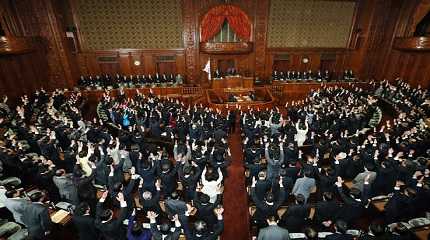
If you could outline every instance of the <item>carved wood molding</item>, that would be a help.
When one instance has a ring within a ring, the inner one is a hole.
[[[430,51],[430,37],[413,37],[409,38],[396,38],[394,42],[394,48],[399,50],[408,51]]]
[[[250,53],[253,49],[253,43],[251,42],[231,42],[219,43],[203,42],[205,43],[200,43],[200,51],[209,54],[245,54]]]
[[[266,57],[267,35],[268,20],[270,0],[259,0],[258,3],[258,7],[256,7],[255,32],[255,75],[259,77],[265,77],[265,65]]]
[[[198,41],[196,38],[197,34],[196,24],[195,23],[196,19],[194,5],[195,5],[193,0],[183,0],[183,25],[184,29],[183,31],[183,35],[185,54],[185,66],[186,79],[187,83],[195,83],[197,74],[196,71],[199,69],[196,69],[197,57],[196,58],[197,53],[198,45],[197,47]]]

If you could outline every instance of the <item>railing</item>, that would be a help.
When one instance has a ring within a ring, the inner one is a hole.
[[[183,87],[182,90],[182,95],[202,95],[202,91],[203,92],[201,87]]]

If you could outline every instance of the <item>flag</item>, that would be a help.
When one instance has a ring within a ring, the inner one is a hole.
[[[208,73],[208,79],[211,80],[211,72],[210,63],[210,59],[209,59],[206,64],[203,70],[204,72]]]

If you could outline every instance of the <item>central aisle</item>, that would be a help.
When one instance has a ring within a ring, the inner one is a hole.
[[[245,184],[245,180],[243,160],[243,154],[239,127],[236,127],[236,133],[230,134],[229,141],[229,145],[232,155],[231,159],[232,161],[228,171],[229,176],[224,183],[225,187],[223,204],[225,209],[224,213],[225,225],[224,231],[222,235],[223,240],[250,240],[249,232],[250,234],[249,219],[247,194]]]

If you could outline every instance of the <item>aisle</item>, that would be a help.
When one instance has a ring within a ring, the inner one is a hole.
[[[236,127],[236,132],[229,137],[229,144],[232,156],[232,162],[228,170],[229,175],[225,182],[224,201],[223,201],[225,212],[224,210],[225,226],[222,236],[223,240],[250,240],[249,231],[250,233],[249,221],[248,204],[244,172],[242,147],[239,127]]]

